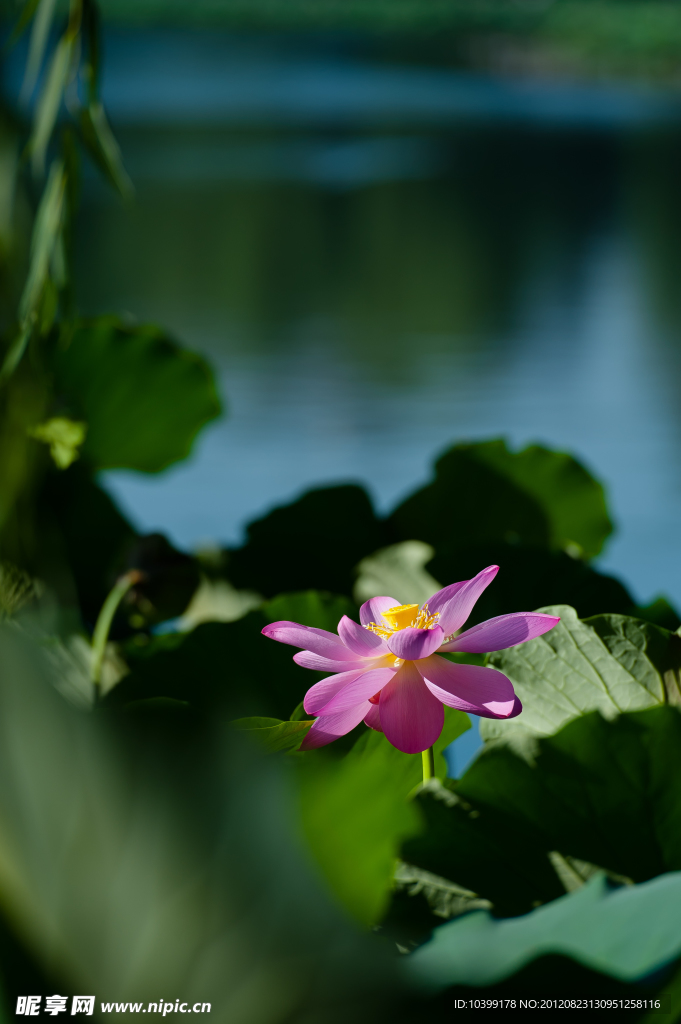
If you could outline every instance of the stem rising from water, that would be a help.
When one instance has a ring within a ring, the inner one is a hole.
[[[91,678],[95,688],[96,698],[99,693],[103,660],[110,629],[117,609],[124,596],[142,578],[142,574],[137,570],[132,570],[119,578],[105,600],[98,617],[93,634],[91,652]]]

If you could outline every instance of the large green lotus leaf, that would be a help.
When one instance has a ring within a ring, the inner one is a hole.
[[[634,600],[618,580],[601,574],[580,559],[573,558],[564,552],[528,545],[498,543],[475,546],[440,545],[427,570],[437,579],[448,583],[471,578],[488,565],[500,565],[500,572],[478,600],[466,626],[509,612],[532,610],[545,605],[568,604],[575,608],[580,618],[600,613],[605,609],[612,613],[634,614]]]
[[[96,469],[128,468],[148,472],[156,472],[189,455],[194,440],[201,427],[220,414],[221,408],[211,370],[201,357],[179,347],[154,326],[126,327],[113,317],[80,324],[66,348],[56,348],[53,357],[55,385],[61,400],[77,418],[87,422],[87,435],[81,451],[83,460]]]
[[[528,911],[534,904],[556,898],[562,888],[550,865],[549,854],[572,858],[578,865],[575,877],[580,878],[580,864],[595,865],[619,876],[642,882],[664,872],[681,869],[681,715],[676,707],[663,706],[621,715],[610,721],[595,712],[573,720],[555,735],[538,741],[532,764],[506,746],[492,745],[476,759],[458,783],[430,787],[418,798],[428,822],[424,834],[404,846],[403,859],[456,882],[491,900],[501,916]]]
[[[572,608],[559,605],[541,609],[561,617],[560,623],[544,636],[490,656],[489,662],[510,678],[523,705],[523,712],[519,718],[507,721],[486,720],[481,726],[481,734],[487,739],[525,735],[549,735],[577,716],[597,709],[608,718],[620,712],[641,709],[679,698],[677,679],[681,658],[681,638],[655,625],[620,615],[602,615],[581,622]]]
[[[480,811],[480,820],[491,818],[526,829],[543,852],[556,851],[640,882],[664,871],[681,869],[681,715],[678,708],[667,705],[619,716],[610,722],[595,712],[572,721],[555,735],[539,741],[532,765],[505,746],[491,746],[471,766],[456,786],[456,795]]]
[[[401,842],[419,831],[421,823],[417,807],[406,798],[403,774],[395,772],[392,759],[373,750],[360,756],[348,756],[336,761],[323,751],[301,757],[298,765],[300,785],[300,803],[304,835],[314,857],[337,900],[357,921],[366,926],[374,925],[381,919],[389,903],[395,865]]]
[[[311,490],[290,505],[276,508],[263,518],[250,524],[247,529],[247,542],[242,548],[230,552],[227,572],[230,580],[236,587],[253,589],[268,597],[294,590],[319,589],[347,595],[352,594],[356,566],[362,559],[387,543],[383,525],[376,517],[368,495],[360,486],[348,485]]]
[[[132,671],[107,696],[105,705],[119,706],[133,701],[161,697],[187,701],[194,707],[208,711],[220,708],[231,717],[261,715],[285,720],[302,700],[307,690],[324,675],[300,667],[293,660],[296,648],[272,640],[260,634],[264,626],[279,619],[288,619],[334,632],[343,614],[357,615],[356,608],[347,598],[313,592],[282,595],[235,622],[203,623],[187,634],[176,634],[155,638],[145,645],[129,644],[125,654]]]
[[[519,918],[499,921],[481,909],[435,929],[432,940],[414,952],[405,964],[409,976],[436,990],[458,984],[481,986],[494,984],[519,970],[530,961],[545,954],[563,954],[593,969],[626,981],[640,979],[667,965],[681,954],[681,933],[678,924],[681,913],[681,872],[675,872],[641,885],[612,889],[604,875],[597,875],[581,889]]]
[[[195,737],[178,732],[170,745],[137,743],[133,736],[73,708],[62,699],[16,628],[0,630],[0,900],[13,928],[59,984],[49,991],[95,993],[98,998],[149,1002],[164,997],[211,1003],[214,1018],[233,1024],[279,1024],[302,1019],[331,1021],[392,1019],[401,984],[382,945],[348,927],[311,869],[297,827],[296,790],[281,764],[261,755],[232,729],[206,730]]]
[[[435,481],[408,498],[390,515],[389,524],[397,540],[418,539],[432,544],[436,549],[443,544],[463,546],[504,542],[517,542],[560,550],[569,548],[589,559],[598,553],[612,529],[601,485],[572,456],[534,445],[516,453],[509,451],[503,439],[479,443],[456,445],[435,462]]]

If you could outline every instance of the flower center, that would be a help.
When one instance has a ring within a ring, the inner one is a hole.
[[[439,613],[429,614],[427,603],[419,610],[419,604],[406,604],[390,608],[381,613],[383,619],[388,625],[382,625],[372,622],[367,624],[365,628],[384,638],[390,637],[393,633],[409,627],[424,629],[431,629],[438,623]]]

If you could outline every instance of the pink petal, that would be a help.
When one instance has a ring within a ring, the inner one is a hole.
[[[360,621],[363,626],[373,622],[379,625],[383,625],[382,612],[390,608],[398,607],[400,602],[390,597],[384,596],[380,596],[371,599],[364,603],[360,609]]]
[[[435,743],[441,733],[444,722],[444,709],[440,701],[432,695],[414,664],[406,661],[381,692],[379,706],[381,726],[389,742],[398,749],[406,753],[417,753],[427,749]]]
[[[381,668],[362,672],[357,678],[351,680],[329,700],[327,704],[310,713],[317,713],[321,715],[334,714],[348,709],[366,701],[380,691],[394,676],[397,671],[393,668]]]
[[[359,657],[372,658],[388,653],[388,647],[384,639],[375,633],[364,628],[352,620],[347,616],[343,616],[338,625],[338,634],[345,646]]]
[[[398,657],[407,660],[417,660],[427,657],[440,647],[445,635],[444,631],[438,625],[431,629],[421,629],[410,627],[400,630],[389,637],[387,642],[390,651]]]
[[[373,706],[367,701],[353,708],[340,713],[319,718],[314,722],[300,746],[300,750],[305,750],[317,748],[332,742],[341,736],[347,733],[361,722]]]
[[[266,626],[262,631],[264,635],[277,641],[302,648],[333,660],[348,662],[355,662],[359,660],[357,655],[346,648],[338,636],[325,630],[302,625],[288,621],[277,621]]]
[[[435,655],[419,663],[418,668],[430,692],[447,705],[482,717],[495,718],[512,718],[521,712],[522,706],[516,696],[511,682],[503,673],[486,667],[452,663]]]
[[[347,685],[365,673],[362,668],[350,670],[333,675],[321,680],[315,684],[306,692],[303,703],[306,713],[315,715],[338,693]]]
[[[499,570],[499,566],[493,565],[480,572],[477,576],[461,585],[456,593],[437,608],[433,608],[428,601],[429,612],[436,610],[440,612],[439,624],[447,636],[462,627],[470,615],[475,604],[486,588],[492,581]]]
[[[376,731],[383,732],[380,722],[380,715],[379,706],[372,704],[364,719],[365,724]]]
[[[506,649],[515,645],[535,638],[550,630],[560,621],[559,617],[538,613],[521,612],[498,616],[472,627],[441,648],[441,650],[449,652],[458,651],[472,653],[482,653]]]
[[[437,592],[426,602],[429,610],[431,614],[441,611],[444,606],[470,581],[467,580],[451,584]]]
[[[323,672],[346,672],[352,669],[363,670],[368,667],[373,667],[375,663],[379,663],[383,660],[379,657],[371,660],[367,660],[358,658],[352,662],[337,660],[323,657],[308,651],[300,651],[293,655],[293,660],[302,667]]]

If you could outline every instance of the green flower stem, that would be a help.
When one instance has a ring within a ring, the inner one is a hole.
[[[422,752],[423,774],[423,781],[424,783],[435,777],[434,760],[434,748],[431,747]]]
[[[91,652],[91,679],[95,686],[96,693],[98,694],[101,680],[101,673],[105,650],[112,622],[120,603],[129,590],[142,579],[142,574],[137,570],[132,570],[119,578],[105,600],[98,617],[93,634]]]

